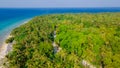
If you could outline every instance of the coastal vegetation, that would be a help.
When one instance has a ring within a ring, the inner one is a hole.
[[[120,67],[120,58],[119,60],[120,54],[120,13],[96,13],[92,14],[88,13],[83,13],[79,14],[56,14],[40,16],[37,16],[27,23],[16,28],[10,33],[13,37],[5,41],[8,43],[15,41],[13,45],[12,51],[7,54],[6,56],[9,63],[9,67],[12,68],[82,68],[86,67],[82,63],[83,59],[90,63],[97,68],[116,68]],[[59,52],[55,53],[54,52],[54,48],[52,44],[54,40],[58,46],[62,48]],[[56,32],[56,36],[54,39],[54,32]]]

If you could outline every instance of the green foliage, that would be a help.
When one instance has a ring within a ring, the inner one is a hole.
[[[13,50],[7,55],[8,61],[10,64],[10,68],[83,68],[83,66],[81,63],[83,59],[98,67],[103,66],[101,67],[108,68],[115,68],[120,67],[120,59],[119,61],[120,53],[120,13],[101,13],[97,14],[60,14],[40,16],[34,18],[30,21],[27,23],[13,30],[11,34],[14,36],[14,39],[11,39],[7,41],[15,40],[15,44],[13,46]],[[55,41],[62,49],[61,51],[55,54],[53,52],[53,48],[52,44],[54,40]],[[56,38],[54,39],[54,31],[56,31]]]
[[[6,42],[7,43],[12,43],[14,39],[14,37],[11,37],[7,39]]]

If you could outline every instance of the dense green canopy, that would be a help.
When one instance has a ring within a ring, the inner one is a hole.
[[[97,67],[112,68],[116,68],[120,67],[120,19],[120,13],[107,13],[89,14],[82,13],[80,14],[55,14],[51,15],[37,16],[27,23],[17,28],[16,28],[11,32],[12,38],[7,40],[7,42],[12,42],[14,39],[15,43],[13,46],[13,50],[6,56],[10,65],[10,68],[83,68],[82,60],[85,60]],[[62,49],[61,51],[55,54],[54,53],[52,44],[54,40]],[[56,38],[53,37],[54,31],[56,31]]]

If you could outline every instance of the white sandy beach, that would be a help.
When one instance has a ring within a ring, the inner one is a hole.
[[[0,44],[0,68],[5,68],[3,66],[1,66],[4,62],[3,62],[4,60],[3,60],[8,53],[9,52],[12,50],[12,46],[14,42],[13,43],[9,43],[7,44],[7,43],[5,43],[5,40],[13,36],[10,36],[10,33],[8,33],[4,38],[3,44]],[[28,22],[28,21],[32,19],[29,19],[20,24],[19,26]],[[14,26],[15,26],[15,25]],[[17,26],[18,27],[18,26]],[[16,28],[16,27],[15,27]]]
[[[4,58],[7,53],[12,49],[12,43],[10,43],[8,44],[4,42],[0,48],[0,60]],[[7,39],[11,37],[10,34],[7,38]]]
[[[4,65],[5,59],[5,57],[8,53],[9,52],[12,50],[12,43],[8,43],[8,44],[4,42],[1,46],[0,49],[0,68],[4,68],[3,63]],[[12,36],[8,35],[8,37],[6,39],[10,38]]]

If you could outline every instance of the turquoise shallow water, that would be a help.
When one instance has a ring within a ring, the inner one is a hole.
[[[4,24],[1,26],[0,35],[0,46],[1,46],[7,37],[13,29],[25,23],[31,19],[32,18],[23,18],[25,19],[20,18],[18,19],[11,19],[3,22],[3,23],[7,23],[8,24]]]

